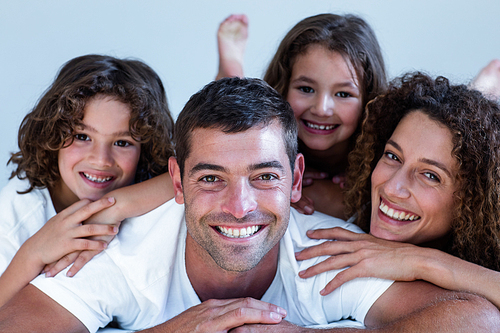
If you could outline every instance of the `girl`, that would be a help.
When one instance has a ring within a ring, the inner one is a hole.
[[[42,271],[45,266],[67,256],[66,265],[72,262],[80,250],[91,250],[68,275],[72,275],[91,257],[105,248],[110,239],[94,240],[87,238],[93,236],[115,236],[119,222],[126,217],[134,216],[161,204],[165,200],[144,200],[138,195],[130,196],[130,190],[120,192],[119,188],[167,172],[168,159],[173,153],[171,142],[173,121],[168,108],[165,92],[160,79],[150,67],[139,61],[117,59],[109,56],[87,55],[70,60],[64,65],[53,83],[21,124],[18,137],[20,151],[12,155],[9,161],[17,165],[9,183],[0,194],[0,209],[3,213],[0,232],[0,307]],[[113,205],[116,198],[120,198],[115,206],[108,212],[102,210]],[[101,211],[86,224],[81,223]],[[88,223],[92,222],[107,222],[106,225]]]
[[[500,111],[498,105],[463,85],[453,86],[443,77],[434,80],[423,74],[405,76],[381,96],[368,105],[361,135],[351,156],[346,202],[358,225],[372,235],[355,234],[335,228],[308,232],[309,237],[337,239],[303,251],[297,255],[298,260],[320,255],[335,256],[301,273],[301,277],[306,278],[326,270],[351,266],[338,275],[324,290],[324,296],[352,278],[369,276],[406,281],[422,279],[448,289],[473,292],[482,295],[500,308],[500,225],[498,218],[500,207],[500,154],[496,148],[500,143]]]
[[[344,218],[343,195],[341,187],[327,179],[344,174],[347,166],[347,156],[353,147],[358,130],[358,126],[366,103],[384,90],[386,86],[385,68],[379,45],[372,29],[362,18],[352,15],[321,14],[303,19],[289,31],[282,41],[263,78],[285,97],[292,107],[299,126],[299,146],[306,159],[306,174],[304,194],[314,202],[314,208],[327,214]],[[246,21],[240,23],[239,30],[226,28],[236,24],[234,20],[228,19],[221,24],[219,32],[219,51],[233,50],[229,47],[221,48],[230,38],[221,39],[221,30],[240,31],[233,40],[244,46],[241,42],[242,29],[246,27]],[[234,60],[242,58],[237,56],[233,57],[223,54],[220,58],[221,65],[218,77],[227,74],[239,75],[239,71],[235,69]],[[312,213],[312,201],[303,200],[296,208],[306,213]],[[232,63],[224,66],[225,59],[232,59]]]

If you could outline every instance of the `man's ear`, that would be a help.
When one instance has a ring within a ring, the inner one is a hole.
[[[293,186],[292,184],[291,202],[294,203],[300,200],[302,193],[302,181],[305,168],[305,164],[304,157],[301,153],[299,153],[296,158],[293,172],[294,178]]]
[[[168,168],[170,176],[172,180],[174,192],[175,200],[178,204],[182,204],[184,203],[182,186],[180,170],[177,161],[175,157],[170,157],[168,163]]]

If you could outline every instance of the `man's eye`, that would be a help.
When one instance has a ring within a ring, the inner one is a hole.
[[[278,178],[275,175],[271,174],[262,174],[264,175],[260,175],[259,178],[260,180],[269,181],[276,179]]]
[[[124,140],[119,140],[115,142],[115,145],[121,147],[126,147],[130,145],[130,143]]]
[[[212,183],[218,181],[219,179],[218,177],[211,175],[207,175],[209,176],[205,176],[201,178],[201,180],[208,183]]]
[[[76,134],[75,137],[75,139],[82,141],[86,141],[90,139],[89,138],[88,135],[84,134]]]

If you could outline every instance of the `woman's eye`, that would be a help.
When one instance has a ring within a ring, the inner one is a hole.
[[[399,158],[394,154],[390,152],[385,152],[384,154],[390,159],[395,161],[399,161]]]
[[[80,141],[85,141],[89,140],[89,137],[85,134],[77,134],[75,135],[75,139],[76,139]]]
[[[440,181],[439,177],[435,174],[430,172],[424,172],[424,176],[434,181],[439,182],[440,182]]]
[[[352,95],[346,92],[339,92],[335,95],[342,98],[346,98],[351,96]]]
[[[115,142],[115,145],[121,147],[126,147],[130,145],[130,143],[124,140],[119,140]]]
[[[300,86],[298,89],[303,92],[306,93],[313,93],[314,91],[314,89],[310,87],[306,86]]]

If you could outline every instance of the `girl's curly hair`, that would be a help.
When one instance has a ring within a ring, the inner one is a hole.
[[[442,207],[456,210],[449,242],[444,250],[448,253],[491,269],[500,270],[500,226],[499,222],[500,202],[500,109],[498,104],[483,97],[480,92],[468,89],[465,85],[451,85],[445,77],[432,78],[422,73],[409,73],[394,81],[387,92],[369,103],[366,108],[366,115],[362,123],[362,131],[356,142],[356,146],[349,156],[349,168],[347,176],[347,191],[344,197],[348,215],[357,214],[356,222],[364,231],[369,232],[371,209],[371,174],[377,163],[383,154],[385,145],[402,118],[412,111],[419,110],[446,127],[451,131],[453,139],[452,155],[457,159],[459,167],[458,178],[459,189],[455,192],[457,207]]]
[[[167,171],[169,157],[173,155],[172,137],[173,133],[173,120],[169,110],[164,87],[159,77],[149,66],[138,60],[118,59],[110,56],[96,55],[86,55],[69,60],[61,69],[53,83],[42,96],[32,111],[26,115],[21,124],[18,135],[19,152],[13,153],[9,161],[17,165],[11,176],[29,180],[31,186],[24,193],[29,192],[35,188],[53,187],[60,178],[58,163],[58,151],[73,142],[75,128],[81,125],[84,115],[84,109],[87,102],[98,95],[109,96],[130,106],[131,112],[129,126],[132,137],[141,143],[141,152],[136,174],[135,181],[139,182]]]

